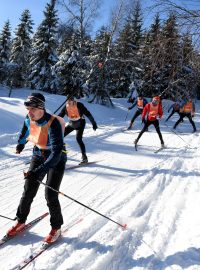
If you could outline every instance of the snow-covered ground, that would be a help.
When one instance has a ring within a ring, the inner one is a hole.
[[[128,104],[123,99],[113,99],[116,108],[112,109],[82,101],[91,112],[98,124],[98,129],[94,132],[88,118],[84,136],[89,160],[98,163],[70,170],[66,170],[60,190],[67,195],[96,210],[122,225],[127,224],[127,230],[61,195],[60,200],[65,223],[62,228],[69,228],[58,242],[35,260],[25,269],[72,270],[172,270],[195,270],[200,269],[200,216],[199,212],[200,202],[200,138],[198,134],[193,134],[191,125],[187,119],[178,127],[179,135],[174,134],[170,129],[179,116],[175,115],[168,121],[168,128],[164,122],[167,112],[160,123],[162,133],[167,148],[157,154],[153,153],[161,145],[153,126],[143,135],[139,142],[138,152],[134,150],[133,142],[142,126],[139,116],[132,131],[122,132],[122,128],[127,127],[134,110],[130,111],[125,122]],[[15,149],[19,133],[21,129],[26,112],[22,102],[30,93],[30,89],[14,90],[12,96],[8,99],[8,91],[0,88],[0,214],[11,218],[15,217],[16,211],[23,189],[23,171],[28,169],[27,163],[31,156],[32,145],[28,143],[21,155],[15,155]],[[48,216],[25,233],[11,240],[0,248],[0,269],[9,270],[28,256],[38,246],[40,241],[50,232],[49,218]],[[65,140],[68,151],[68,161],[66,167],[76,164],[80,161],[81,155],[75,139],[75,134],[71,133]],[[48,210],[44,196],[44,187],[41,186],[32,206],[27,222]],[[53,112],[64,101],[65,97],[46,94],[46,108]],[[14,222],[0,217],[1,238]],[[196,102],[197,112],[194,119],[198,130],[200,130],[199,103]],[[164,107],[166,112],[170,102],[164,101]],[[84,219],[80,223],[75,224],[80,218]]]

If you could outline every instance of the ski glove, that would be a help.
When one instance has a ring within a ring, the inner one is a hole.
[[[96,123],[97,122],[93,123],[93,129],[95,132],[98,127]]]
[[[32,171],[27,171],[29,172],[24,172],[24,179],[27,180],[37,180],[37,178],[38,178],[36,173]]]
[[[16,154],[20,154],[24,148],[26,146],[23,144],[18,144],[16,147]]]

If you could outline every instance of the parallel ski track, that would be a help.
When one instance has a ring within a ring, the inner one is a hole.
[[[141,181],[140,183],[134,191],[130,189],[130,193],[127,197],[127,184],[131,185],[134,178],[138,178],[138,176],[129,178],[129,179],[123,182],[124,188],[119,188],[122,183],[117,182],[115,186],[115,190],[114,194],[108,193],[106,197],[102,196],[102,192],[99,192],[97,196],[90,201],[90,205],[94,205],[95,209],[103,210],[104,206],[109,203],[111,206],[115,196],[122,196],[124,190],[125,195],[114,208],[111,207],[108,213],[103,213],[113,217],[121,211],[123,211],[123,207],[129,203],[133,204],[134,211],[129,216],[139,216],[143,214],[149,215],[147,221],[154,215],[162,211],[162,202],[158,209],[158,205],[159,200],[162,201],[162,194],[172,183],[172,176],[168,176],[167,180],[165,175],[159,178],[160,185],[158,190],[155,179],[158,170],[164,168],[165,157],[162,161],[154,163],[149,173],[144,173],[147,175],[139,176],[138,182]],[[114,229],[112,226],[117,226],[109,222],[109,226],[112,231],[109,241],[113,242],[113,237],[121,245],[125,247],[121,252],[125,254],[134,254],[143,242],[144,237],[141,232],[146,231],[148,224],[144,224],[138,228],[137,232],[130,230],[120,233],[120,235],[123,235],[123,239],[119,237],[119,230]],[[73,248],[78,250],[83,242],[87,242],[102,230],[104,230],[108,222],[101,217],[94,219],[90,230],[81,232],[76,241],[72,241]],[[182,160],[182,155],[188,151],[187,147],[179,151],[179,156],[175,161],[173,157],[167,160],[171,162],[171,167],[177,168],[177,171],[181,169]],[[76,270],[81,269],[84,264],[85,269],[92,269],[93,259],[93,255],[88,253],[88,257],[83,259],[76,267]],[[117,253],[119,249],[112,247],[112,255],[108,254],[104,265],[106,270],[109,265],[111,260],[112,262],[113,256],[117,259]],[[150,196],[143,201],[140,201],[141,194],[150,188],[148,184],[155,185],[155,188]],[[99,169],[98,169],[96,174],[83,185],[77,192],[78,193],[82,192],[87,187],[98,177]],[[127,269],[123,267],[126,261],[126,256],[124,256],[124,261],[120,262],[116,260],[113,263],[113,269]],[[174,214],[174,219],[169,224],[169,228],[173,228],[172,231],[174,230],[173,226],[175,226],[174,221],[179,219],[181,215],[177,210]],[[160,256],[164,253],[164,247],[167,248],[167,241],[170,234],[170,230],[168,235],[163,240],[160,246],[162,252]],[[70,244],[65,251],[69,256],[72,256],[73,251],[70,252]],[[152,231],[154,238],[158,232],[158,228],[155,227]],[[60,260],[57,257],[56,264],[62,265],[63,261],[62,256]],[[148,263],[150,268],[147,269],[154,269],[154,263],[150,260]],[[183,210],[185,202],[180,197],[180,205]],[[179,183],[177,182],[173,188],[178,189]],[[187,189],[187,180],[182,189]],[[153,211],[157,205],[157,212]],[[128,238],[130,245],[126,245]],[[90,215],[92,213],[87,213],[86,216]],[[104,255],[98,254],[99,257]],[[124,245],[122,245],[122,241],[124,241]],[[65,206],[68,207],[71,203]]]

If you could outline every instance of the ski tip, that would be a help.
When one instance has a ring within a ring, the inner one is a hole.
[[[127,230],[127,224],[123,224],[125,225],[122,225],[123,230]]]
[[[135,144],[135,151],[137,151],[137,146]]]

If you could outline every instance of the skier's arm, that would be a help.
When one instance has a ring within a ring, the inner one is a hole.
[[[146,104],[142,112],[142,122],[144,122],[146,114],[147,114],[148,110],[149,104]]]
[[[93,128],[95,131],[98,127],[97,126],[96,120],[95,122],[94,118],[87,108],[81,103],[76,104],[78,105],[78,107],[83,114],[88,118],[93,126]]]
[[[192,102],[192,116],[194,116],[195,112],[195,104],[196,103]]]
[[[128,110],[129,110],[133,109],[136,105],[137,104],[137,100],[132,104],[133,105],[129,107]]]
[[[29,135],[29,127],[28,129],[29,124],[28,124],[30,121],[28,116],[27,115],[23,125],[22,129],[20,133],[19,140],[18,138],[18,143],[16,147],[16,154],[20,154],[23,150],[25,146],[25,145],[27,142],[27,138]]]
[[[162,118],[163,114],[163,111],[162,106],[163,105],[159,104],[158,112],[159,118]]]
[[[61,111],[58,115],[59,116],[63,118],[64,118],[64,117],[66,114],[66,106],[64,106]]]
[[[146,98],[143,99],[144,104],[144,108],[148,103],[148,102]]]

